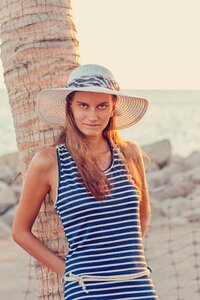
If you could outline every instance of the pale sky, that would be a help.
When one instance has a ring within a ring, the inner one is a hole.
[[[90,63],[94,63],[101,64],[109,68],[114,74],[116,79],[122,88],[143,89],[200,89],[200,41],[199,37],[200,23],[199,10],[200,12],[200,0],[102,0],[71,0],[74,19],[78,33],[78,38],[80,45],[81,64]],[[3,80],[3,70],[0,66],[0,87],[4,87]]]

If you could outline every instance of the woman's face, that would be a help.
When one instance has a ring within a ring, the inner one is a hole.
[[[71,103],[71,109],[77,126],[82,133],[87,136],[97,136],[102,135],[103,131],[107,125],[114,112],[114,104],[112,99],[112,95],[102,93],[86,92],[76,92],[73,99]]]

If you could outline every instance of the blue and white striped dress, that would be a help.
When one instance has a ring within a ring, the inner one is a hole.
[[[80,275],[119,275],[136,273],[147,270],[147,265],[144,254],[141,231],[139,213],[139,201],[137,189],[128,179],[127,174],[122,162],[113,146],[109,143],[112,155],[112,160],[108,169],[104,172],[111,182],[112,191],[104,201],[97,201],[86,189],[84,185],[78,180],[79,176],[76,165],[65,145],[61,144],[56,146],[59,171],[58,187],[56,200],[54,206],[62,222],[68,245],[69,251],[66,257],[66,264],[65,275],[69,277],[69,274]],[[86,281],[85,285],[87,289],[87,294],[83,289],[81,285],[76,281],[68,281],[64,283],[64,300],[115,300],[119,299],[124,300],[134,300],[138,299],[153,300],[158,299],[153,282],[149,275],[124,281]]]

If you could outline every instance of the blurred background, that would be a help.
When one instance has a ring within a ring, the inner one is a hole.
[[[114,0],[84,0],[71,0],[74,23],[76,27],[80,50],[80,64],[91,63],[101,64],[109,68],[114,74],[122,89],[129,90],[134,96],[145,97],[149,102],[149,107],[143,119],[131,128],[119,131],[124,139],[136,141],[152,159],[151,165],[146,168],[152,213],[151,224],[147,235],[144,239],[144,246],[148,264],[152,270],[152,276],[156,289],[161,300],[200,300],[200,243],[199,239],[200,211],[200,90],[200,41],[198,37],[200,25],[199,10],[200,6],[199,1],[160,1],[156,0],[148,1],[124,0],[123,2]],[[0,256],[0,300],[6,300],[13,297],[17,300],[36,299],[36,288],[34,268],[32,259],[25,251],[14,244],[10,235],[10,229],[21,189],[21,183],[13,183],[12,179],[19,169],[17,148],[15,133],[8,95],[4,81],[3,68],[0,64],[0,216],[0,243],[1,247]]]

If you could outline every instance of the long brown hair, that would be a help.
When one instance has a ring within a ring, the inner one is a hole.
[[[111,190],[111,186],[107,177],[99,168],[95,157],[89,147],[86,137],[78,128],[75,122],[70,105],[76,92],[71,92],[66,99],[66,122],[65,126],[61,132],[54,145],[59,144],[65,144],[77,166],[81,179],[87,190],[94,196],[96,200],[103,200]],[[144,159],[149,161],[149,157],[140,149],[138,145],[123,140],[120,136],[117,130],[114,129],[114,116],[111,117],[107,126],[103,131],[103,136],[109,140],[115,150],[117,151],[118,155],[124,163],[125,168],[129,174],[129,178],[130,182],[136,185],[138,189],[140,200],[141,202],[144,187],[142,183],[143,178],[141,177],[140,166],[141,162],[139,159],[137,151],[133,151],[133,145],[140,150]],[[113,102],[117,101],[117,96],[113,95]]]

